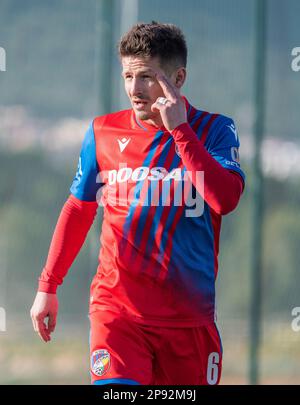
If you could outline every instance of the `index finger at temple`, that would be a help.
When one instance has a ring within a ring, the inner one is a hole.
[[[161,86],[166,97],[172,101],[176,101],[178,97],[176,91],[172,85],[165,76],[162,75],[158,73],[157,72],[156,77],[160,85]]]

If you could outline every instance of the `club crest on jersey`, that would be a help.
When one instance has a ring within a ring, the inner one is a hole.
[[[175,143],[175,151],[177,155],[181,158],[181,155],[179,151],[178,145]]]
[[[91,356],[91,371],[97,376],[101,376],[105,374],[109,370],[111,362],[110,359],[110,355],[108,351],[104,349],[100,349],[95,351],[94,351]]]

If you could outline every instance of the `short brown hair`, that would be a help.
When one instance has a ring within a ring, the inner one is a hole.
[[[130,56],[149,57],[158,57],[162,66],[176,65],[176,67],[186,67],[187,61],[187,45],[182,31],[176,26],[172,24],[164,24],[153,21],[150,23],[139,23],[133,26],[121,39],[119,45],[119,53],[120,57]]]

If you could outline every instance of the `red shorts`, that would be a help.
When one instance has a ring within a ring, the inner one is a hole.
[[[99,311],[90,314],[91,331],[90,338],[90,360],[91,378],[93,384],[110,384],[175,385],[207,385],[218,384],[220,380],[222,367],[222,347],[219,333],[215,323],[199,327],[173,328],[142,325],[136,323],[126,316],[107,311]]]

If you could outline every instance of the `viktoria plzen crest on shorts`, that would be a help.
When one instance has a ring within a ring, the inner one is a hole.
[[[110,367],[110,355],[108,351],[104,349],[100,349],[93,352],[91,358],[91,370],[95,375],[100,376],[104,375],[109,369]]]

